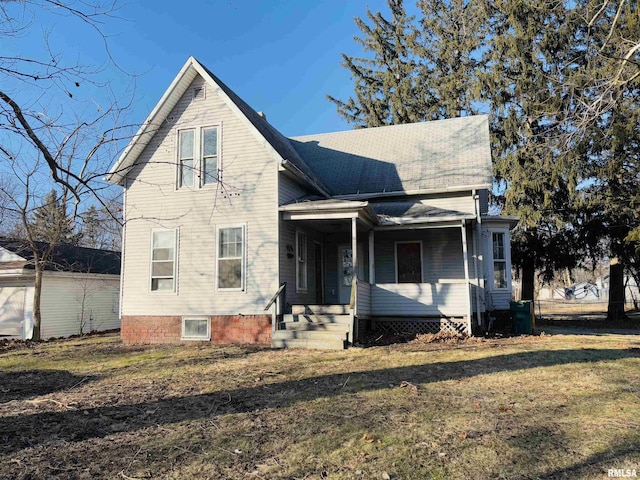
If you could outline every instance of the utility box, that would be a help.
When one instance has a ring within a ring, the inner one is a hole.
[[[510,309],[513,322],[513,331],[515,335],[526,334],[533,334],[533,302],[529,301],[522,301],[514,302],[513,300],[510,304]]]

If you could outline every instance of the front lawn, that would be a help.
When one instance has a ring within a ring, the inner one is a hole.
[[[640,334],[622,335],[549,335],[489,340],[474,339],[450,343],[419,343],[340,351],[271,350],[267,348],[197,345],[146,347],[124,347],[116,336],[101,336],[0,349],[0,478],[122,478],[300,479],[545,478],[606,478],[608,469],[635,469],[640,477]]]

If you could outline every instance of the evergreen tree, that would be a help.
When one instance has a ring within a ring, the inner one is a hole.
[[[354,39],[363,49],[365,53],[370,53],[373,58],[350,57],[344,54],[342,65],[350,71],[355,84],[354,96],[345,102],[328,95],[328,99],[336,104],[339,114],[356,127],[371,127],[420,121],[426,118],[425,100],[419,93],[420,88],[417,66],[413,59],[412,48],[416,34],[412,26],[414,17],[408,16],[402,0],[386,0],[392,17],[386,18],[380,12],[372,13],[367,7],[366,14],[369,23],[361,18],[354,19],[363,36]]]
[[[74,233],[74,226],[73,221],[67,214],[64,198],[60,198],[55,190],[51,190],[45,197],[42,206],[35,210],[32,216],[29,228],[31,232],[31,235],[34,240],[56,244],[60,243],[77,245],[80,239],[80,234]]]
[[[487,41],[489,8],[482,2],[471,0],[419,0],[418,5],[422,15],[415,28],[412,43],[414,60],[418,65],[418,92],[424,109],[423,120],[432,120],[477,114],[480,106],[478,102],[479,86],[478,75],[484,65],[482,50]]]
[[[581,176],[575,161],[576,152],[566,152],[563,148],[560,132],[568,127],[565,122],[565,113],[571,104],[572,97],[566,86],[572,68],[577,68],[580,57],[575,50],[580,27],[579,16],[560,2],[517,1],[501,0],[493,3],[490,19],[490,37],[485,54],[486,68],[482,75],[483,98],[491,107],[495,174],[503,188],[503,195],[497,197],[506,214],[520,216],[520,222],[513,235],[513,262],[522,274],[522,299],[534,300],[535,271],[542,268],[550,277],[557,268],[574,268],[576,259],[575,245],[566,239],[577,235],[570,223],[574,213],[571,208]]]
[[[582,85],[576,111],[570,119],[578,135],[571,136],[571,145],[582,142],[587,144],[587,153],[581,166],[590,185],[582,193],[586,207],[596,212],[589,228],[600,232],[600,238],[591,238],[592,243],[607,239],[606,254],[611,258],[608,318],[615,321],[624,318],[624,274],[639,264],[638,244],[640,228],[640,104],[640,50],[634,55],[628,56],[640,38],[640,9],[634,1],[603,5],[585,0],[580,6],[589,20],[588,36],[585,36],[584,67],[574,73],[574,83]]]

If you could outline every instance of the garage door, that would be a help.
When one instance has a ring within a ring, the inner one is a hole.
[[[22,337],[22,323],[24,315],[25,295],[26,287],[22,286],[6,286],[0,288],[0,336],[17,336]]]

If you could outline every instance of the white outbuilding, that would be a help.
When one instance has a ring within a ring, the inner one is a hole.
[[[68,245],[55,245],[46,264],[43,276],[41,299],[41,339],[61,337],[120,328],[119,303],[120,277],[120,252],[93,249]],[[33,330],[33,315],[35,271],[33,250],[23,241],[0,237],[0,338],[32,339]],[[45,251],[50,245],[39,241],[36,245],[39,251]]]

